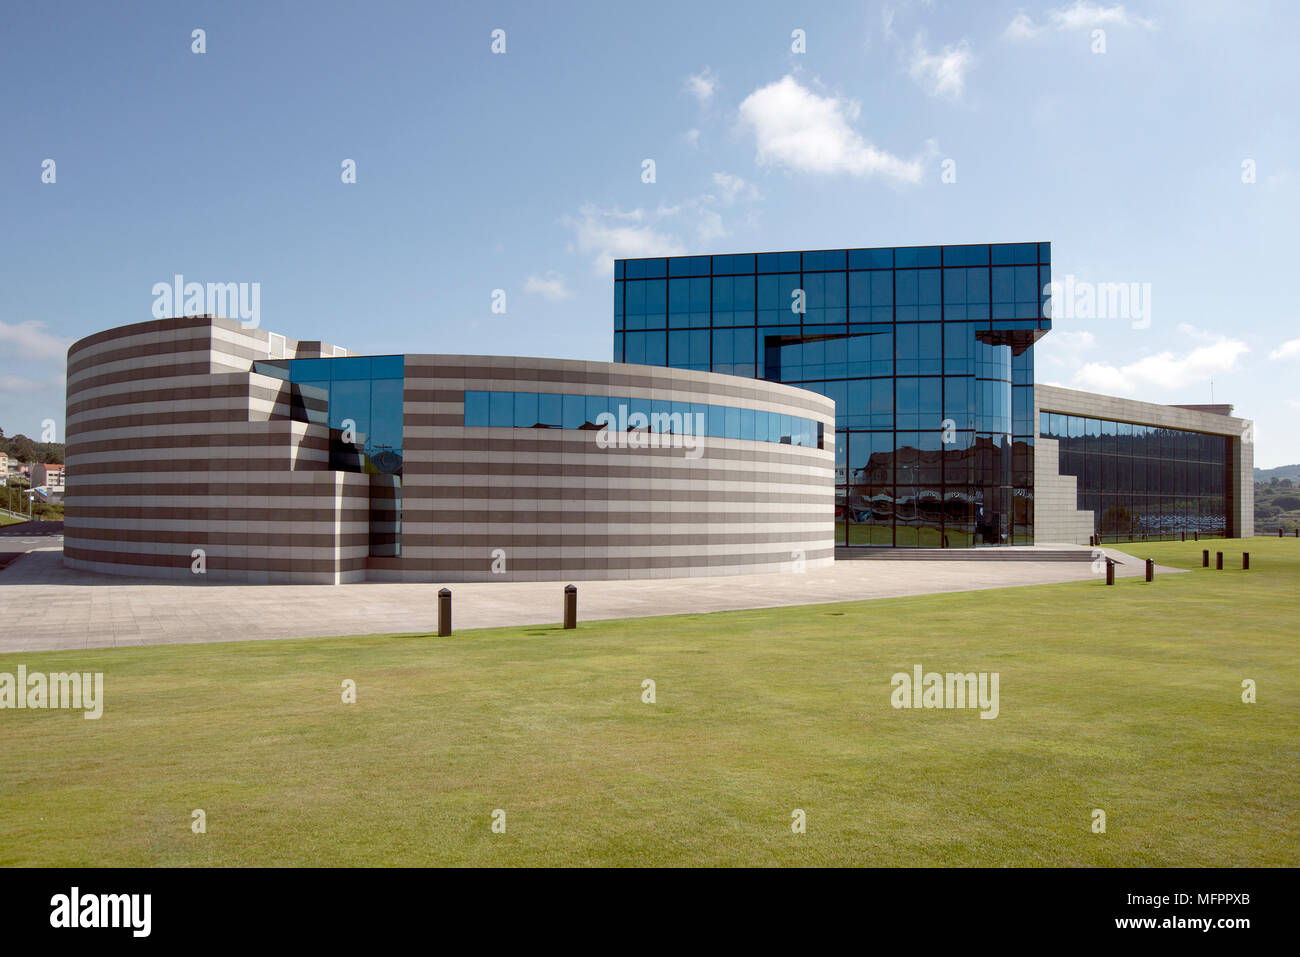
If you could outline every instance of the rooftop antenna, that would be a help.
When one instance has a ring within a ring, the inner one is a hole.
[[[1214,386],[1212,378],[1210,380],[1211,404],[1214,404]]]

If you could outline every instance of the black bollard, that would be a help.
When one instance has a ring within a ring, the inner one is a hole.
[[[1281,538],[1283,537],[1283,530],[1280,526],[1278,532],[1278,537]]]
[[[1152,582],[1154,577],[1154,561],[1151,559],[1147,559],[1145,568],[1146,574],[1146,582]]]
[[[443,637],[450,636],[452,631],[452,594],[450,589],[444,587],[438,591],[438,636]]]
[[[568,584],[564,590],[564,623],[563,627],[566,629],[572,629],[576,628],[577,618],[577,588],[572,584]]]
[[[1202,553],[1202,567],[1207,568],[1209,567],[1209,550],[1205,549]]]
[[[1186,533],[1184,529],[1181,534],[1181,541],[1184,542],[1186,541]]]
[[[1216,570],[1223,570],[1223,553],[1219,550],[1216,554]]]
[[[1116,563],[1114,560],[1107,558],[1106,584],[1112,587],[1115,583],[1115,567]]]
[[[1194,532],[1194,541],[1199,541],[1199,530],[1195,531]]]
[[[1250,556],[1249,552],[1243,552],[1242,559],[1242,570],[1250,570]]]

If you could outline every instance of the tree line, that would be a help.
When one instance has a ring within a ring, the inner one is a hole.
[[[4,429],[0,428],[0,452],[7,453],[11,461],[34,464],[65,464],[65,447],[63,443],[38,442],[20,433],[12,437],[5,437]]]

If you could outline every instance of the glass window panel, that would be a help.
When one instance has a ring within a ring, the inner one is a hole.
[[[726,438],[725,417],[725,411],[724,407],[714,405],[710,405],[707,409],[708,432],[707,433],[710,437],[722,438]]]
[[[576,429],[581,427],[585,420],[585,396],[565,394],[562,401],[562,423],[564,429]]]
[[[893,248],[885,248],[881,249],[856,249],[848,251],[848,263],[850,269],[890,269],[894,266],[893,256],[894,252]]]
[[[465,427],[481,427],[490,425],[488,393],[481,391],[466,391],[465,396]]]
[[[647,319],[647,328],[663,327],[665,321],[667,308],[667,280],[661,279],[645,281],[645,312]]]
[[[538,393],[521,393],[514,394],[514,427],[519,428],[532,428],[538,423]]]
[[[489,394],[489,410],[490,426],[495,427],[512,427],[514,420],[514,393],[495,391]]]
[[[661,331],[646,333],[645,348],[645,364],[654,365],[665,365],[667,357],[666,352],[666,334]]]
[[[740,430],[740,409],[733,407],[724,407],[724,437],[731,439],[738,439],[741,437]]]
[[[404,378],[404,356],[399,355],[381,356],[371,357],[371,377],[375,379],[390,378]]]
[[[366,379],[350,379],[332,382],[329,393],[329,423],[331,428],[341,430],[347,428],[344,423],[349,421],[358,435],[359,443],[363,442],[370,429],[370,399],[371,383]]]
[[[548,427],[559,428],[562,424],[562,394],[539,394],[538,405],[538,423]]]
[[[372,361],[370,357],[347,357],[330,360],[331,377],[335,380],[368,380],[371,376],[371,367]]]
[[[987,244],[956,246],[942,247],[944,265],[959,266],[967,265],[976,266],[989,264],[989,248]]]
[[[940,247],[898,247],[894,250],[896,267],[926,266],[938,266],[940,262]]]
[[[755,412],[750,409],[740,409],[740,438],[751,441],[756,440],[757,436]]]
[[[596,427],[600,424],[598,420],[601,414],[610,410],[612,404],[617,404],[618,400],[600,396],[589,396],[585,397],[585,424],[589,427]]]

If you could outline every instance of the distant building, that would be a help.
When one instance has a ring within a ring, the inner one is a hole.
[[[0,479],[7,478],[9,471],[9,458],[6,452],[0,452]]]
[[[65,484],[65,470],[63,464],[38,464],[31,467],[31,478],[33,486],[40,486],[48,488],[51,493],[62,494]]]

